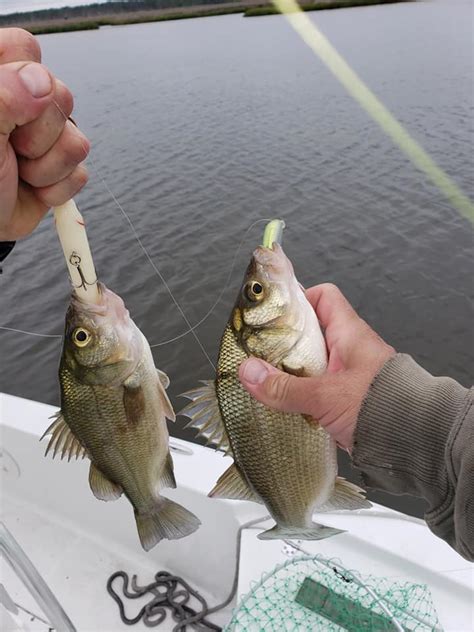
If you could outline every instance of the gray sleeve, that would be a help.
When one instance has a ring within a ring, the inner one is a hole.
[[[451,378],[431,376],[408,355],[397,354],[386,363],[375,378],[361,407],[358,417],[352,454],[353,462],[367,486],[396,494],[409,494],[422,497],[429,503],[425,519],[432,532],[447,542],[466,559],[474,562],[474,392],[464,388]]]

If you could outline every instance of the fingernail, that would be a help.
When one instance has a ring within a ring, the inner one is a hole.
[[[52,84],[51,77],[44,67],[36,63],[32,63],[25,66],[19,71],[19,75],[25,86],[32,96],[36,98],[40,98],[45,96],[51,92],[52,88]]]
[[[251,358],[244,363],[242,377],[247,383],[255,385],[260,384],[265,380],[268,374],[268,369],[263,363],[256,359]]]

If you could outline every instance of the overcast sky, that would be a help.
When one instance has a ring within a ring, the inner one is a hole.
[[[66,6],[75,6],[95,3],[96,2],[103,2],[107,0],[0,0],[0,15],[24,11],[40,10],[50,8],[60,8]]]

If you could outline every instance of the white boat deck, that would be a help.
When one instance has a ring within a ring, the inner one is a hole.
[[[96,500],[88,488],[88,461],[68,462],[43,458],[45,446],[37,443],[55,409],[46,405],[0,394],[2,498],[2,520],[18,541],[49,586],[78,630],[82,632],[110,632],[124,629],[145,630],[143,622],[130,627],[120,623],[117,606],[106,592],[106,581],[113,572],[124,569],[129,575],[137,574],[139,584],[149,583],[158,570],[167,570],[183,577],[207,599],[210,607],[224,600],[231,588],[234,573],[237,530],[241,524],[264,514],[264,509],[252,503],[208,499],[206,494],[232,460],[206,448],[178,440],[172,441],[193,451],[191,455],[173,453],[178,490],[166,490],[166,495],[182,503],[199,516],[203,525],[194,535],[179,541],[163,541],[149,553],[142,551],[138,541],[132,510],[126,498],[107,504]],[[325,524],[344,529],[348,532],[320,542],[305,542],[301,545],[307,550],[331,558],[339,558],[346,567],[364,573],[429,585],[442,628],[455,632],[467,632],[474,629],[474,567],[429,532],[424,523],[377,505],[373,510],[323,515]],[[287,560],[284,544],[279,541],[261,541],[256,538],[257,530],[243,532],[238,589],[238,598],[246,594],[251,584],[276,565]],[[2,559],[2,583],[17,604],[44,618],[39,608]],[[230,618],[235,602],[209,619],[223,626]],[[24,616],[25,630],[48,630],[48,625]],[[136,614],[144,602],[126,600],[127,616]],[[171,630],[175,624],[168,619],[158,630]],[[1,630],[18,629],[8,627],[0,620]]]

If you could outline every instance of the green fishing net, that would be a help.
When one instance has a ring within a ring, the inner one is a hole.
[[[339,561],[316,556],[305,555],[286,562],[278,566],[253,586],[234,612],[231,620],[224,632],[287,632],[308,632],[349,630],[353,632],[416,631],[441,630],[428,586],[424,585],[390,580],[346,570]]]

